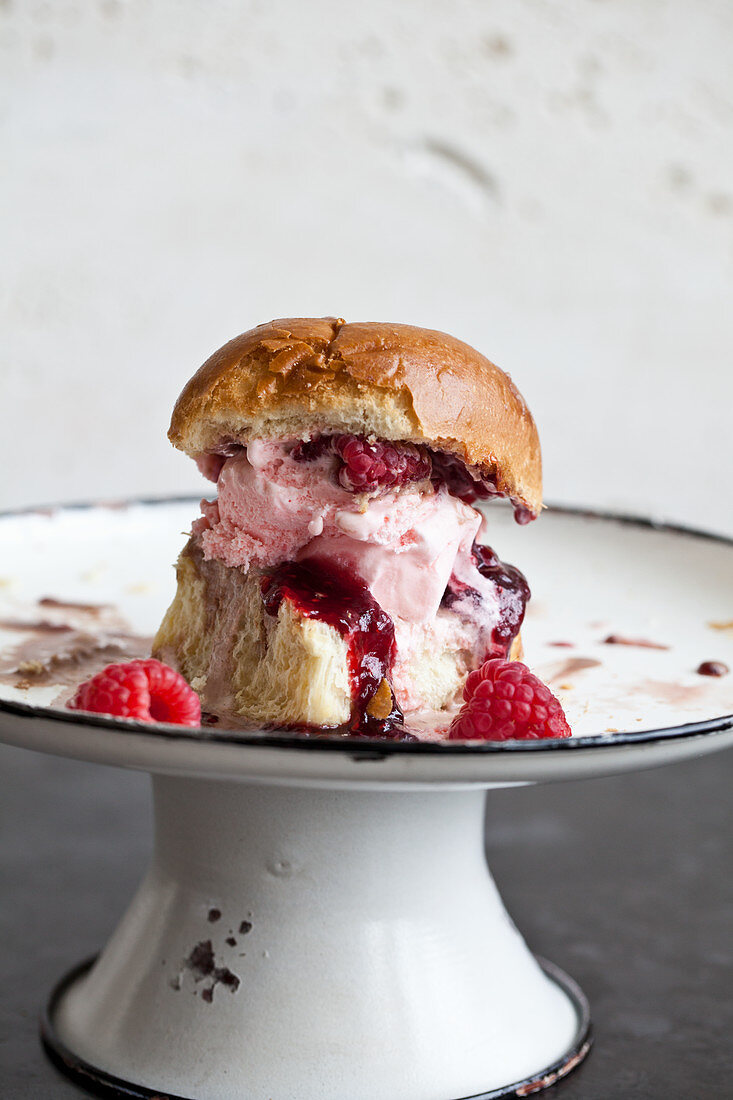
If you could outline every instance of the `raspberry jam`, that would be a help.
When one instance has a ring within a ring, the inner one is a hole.
[[[431,480],[435,490],[444,487],[452,494],[467,503],[506,496],[489,477],[474,477],[459,456],[432,449],[422,444],[367,439],[362,436],[348,435],[318,435],[309,440],[298,442],[291,451],[292,458],[299,462],[311,462],[330,454],[335,460],[334,477],[346,491],[357,493],[386,492],[411,482]],[[523,525],[536,518],[534,513],[521,503],[513,500],[516,522]]]
[[[517,568],[501,561],[490,547],[474,543],[473,554],[479,573],[486,578],[492,580],[498,588],[500,607],[500,620],[493,632],[492,638],[495,643],[504,646],[507,653],[520,629],[524,618],[527,603],[531,595],[528,583],[522,572]]]
[[[314,558],[303,562],[283,563],[262,580],[262,596],[266,611],[275,617],[283,599],[288,599],[303,617],[321,620],[336,630],[347,643],[352,693],[352,711],[348,732],[364,736],[397,737],[403,732],[402,714],[396,703],[390,683],[390,675],[396,653],[394,628],[392,620],[377,602],[363,581],[353,573],[331,561]],[[389,688],[388,712],[381,718],[369,713],[370,707],[385,679]]]
[[[712,660],[708,660],[701,663],[695,671],[700,675],[718,677],[724,676],[728,674],[730,670],[724,662]]]
[[[469,472],[464,462],[454,455],[438,451],[431,451],[432,471],[431,477],[436,488],[443,484],[451,494],[470,504],[474,503],[478,499],[488,499],[501,495],[495,484],[486,478],[479,480],[473,478]]]
[[[502,562],[489,546],[474,543],[472,550],[473,559],[480,574],[495,584],[499,602],[499,621],[493,629],[491,637],[492,649],[484,659],[506,656],[521,627],[531,593],[525,577],[519,569],[507,563]],[[460,585],[452,579],[443,597],[442,605],[449,608],[468,594],[478,603],[482,600],[478,590]]]

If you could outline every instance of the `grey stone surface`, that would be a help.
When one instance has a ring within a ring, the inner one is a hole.
[[[487,851],[508,908],[534,950],[562,966],[581,984],[591,1001],[596,1041],[589,1059],[573,1076],[543,1095],[570,1100],[602,1100],[633,1096],[635,1100],[685,1100],[699,1096],[733,1097],[733,836],[730,792],[733,781],[733,752],[685,764],[613,779],[493,792],[487,810]],[[52,985],[63,972],[103,944],[131,896],[150,850],[150,806],[146,776],[46,757],[0,746],[0,932],[0,1094],[4,1100],[73,1100],[84,1094],[48,1065],[37,1042],[37,1015]]]

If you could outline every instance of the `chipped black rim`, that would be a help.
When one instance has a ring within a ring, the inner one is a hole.
[[[97,1096],[114,1100],[198,1100],[194,1097],[185,1097],[151,1088],[120,1078],[93,1065],[70,1050],[59,1037],[54,1027],[54,1016],[61,1000],[70,987],[90,971],[98,956],[93,956],[78,964],[63,976],[53,989],[40,1022],[40,1036],[44,1051],[54,1066],[77,1085]],[[535,957],[547,977],[569,997],[577,1014],[578,1025],[570,1046],[562,1056],[539,1072],[518,1082],[489,1091],[461,1098],[461,1100],[499,1100],[503,1098],[525,1098],[536,1094],[558,1083],[576,1068],[584,1060],[592,1045],[592,1036],[589,1003],[582,990],[562,969],[540,957]]]
[[[341,753],[360,761],[382,760],[392,755],[458,757],[504,754],[577,752],[593,748],[596,752],[623,746],[692,739],[733,729],[733,714],[667,727],[593,734],[558,740],[545,739],[498,742],[400,741],[361,737],[335,737],[329,733],[305,736],[288,731],[218,731],[210,727],[191,728],[159,723],[154,725],[134,720],[77,711],[71,712],[48,707],[0,699],[0,712],[27,719],[35,719],[108,729],[153,739],[184,740],[316,753]],[[630,515],[578,507],[550,505],[546,510],[551,513],[612,523],[709,541],[733,548],[733,538],[680,525],[669,524]],[[29,515],[108,508],[115,510],[138,506],[155,507],[198,502],[198,496],[172,496],[101,502],[86,502],[20,509],[0,513],[0,519]]]

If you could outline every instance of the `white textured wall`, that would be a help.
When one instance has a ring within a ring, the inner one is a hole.
[[[170,449],[164,435],[172,402],[185,379],[218,344],[258,321],[299,312],[409,321],[446,329],[475,344],[512,373],[536,414],[544,443],[547,497],[645,512],[733,533],[733,505],[727,485],[733,468],[733,11],[729,0],[575,0],[303,2],[0,0],[0,505],[187,490],[202,485],[191,464]]]

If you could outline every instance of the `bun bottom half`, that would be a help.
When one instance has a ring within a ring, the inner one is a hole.
[[[240,718],[247,724],[334,727],[344,726],[351,716],[352,696],[347,643],[337,631],[325,622],[302,615],[290,601],[283,598],[276,616],[267,613],[261,594],[261,570],[242,571],[205,558],[192,538],[182,552],[176,565],[177,591],[154,640],[152,655],[178,669],[201,697],[203,711]],[[426,627],[424,637],[414,647],[404,668],[395,668],[394,685],[398,704],[402,705],[400,683],[409,679],[409,698],[419,701],[421,710],[443,713],[448,721],[460,703],[465,675],[480,663],[480,658],[468,650],[440,644],[446,633]],[[508,658],[515,661],[523,656],[520,637],[514,639]]]

